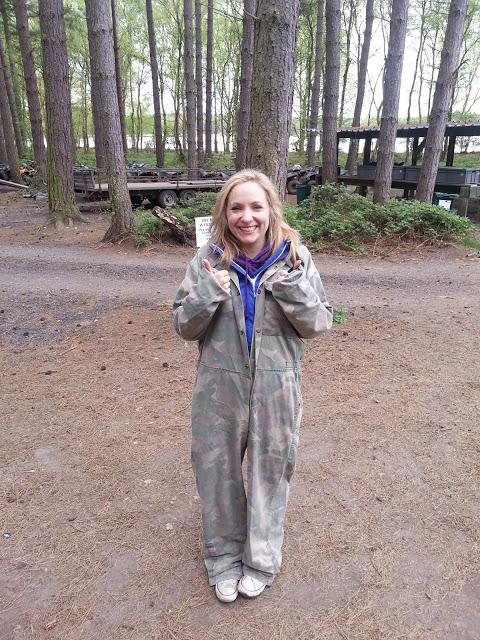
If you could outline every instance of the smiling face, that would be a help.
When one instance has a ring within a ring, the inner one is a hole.
[[[231,190],[227,200],[226,212],[228,228],[237,241],[242,252],[251,258],[258,254],[265,244],[266,233],[269,226],[270,212],[268,203],[264,189],[253,180],[235,185]]]

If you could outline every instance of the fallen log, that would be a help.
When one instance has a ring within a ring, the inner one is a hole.
[[[162,208],[157,206],[153,208],[152,212],[154,216],[158,218],[168,226],[173,236],[181,242],[190,246],[195,246],[193,235],[181,221],[176,216]]]
[[[16,183],[14,182],[1,179],[0,180],[0,185],[3,185],[18,189],[24,188],[24,189],[28,188],[27,185],[23,184]]]

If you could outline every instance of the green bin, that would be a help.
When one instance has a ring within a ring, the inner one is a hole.
[[[432,204],[444,207],[445,209],[449,209],[451,210],[456,209],[456,201],[458,198],[458,194],[454,194],[441,192],[434,192],[432,200]]]
[[[311,185],[307,184],[301,184],[297,183],[296,192],[296,196],[297,204],[299,204],[303,201],[308,198],[311,192]]]

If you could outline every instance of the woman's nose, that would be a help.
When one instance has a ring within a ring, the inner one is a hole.
[[[245,207],[245,208],[242,213],[242,219],[246,219],[248,220],[252,219],[252,211],[249,207]]]

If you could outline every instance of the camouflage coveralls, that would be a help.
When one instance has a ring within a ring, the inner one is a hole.
[[[283,260],[273,263],[261,277],[256,297],[252,347],[249,354],[245,333],[245,320],[237,273],[230,267],[231,294],[227,293],[202,264],[206,256],[214,268],[221,258],[206,246],[201,248],[190,264],[174,301],[173,310],[176,332],[186,340],[198,340],[200,353],[192,403],[192,463],[201,500],[204,540],[203,554],[211,586],[230,577],[240,579],[243,572],[270,585],[280,569],[284,519],[290,479],[294,470],[302,405],[300,390],[300,364],[304,350],[303,338],[312,338],[331,327],[332,317],[319,274],[307,249],[300,245],[299,254],[303,266],[287,274],[285,279],[276,281],[277,271],[292,266]],[[242,461],[247,447],[247,494],[243,482]]]

